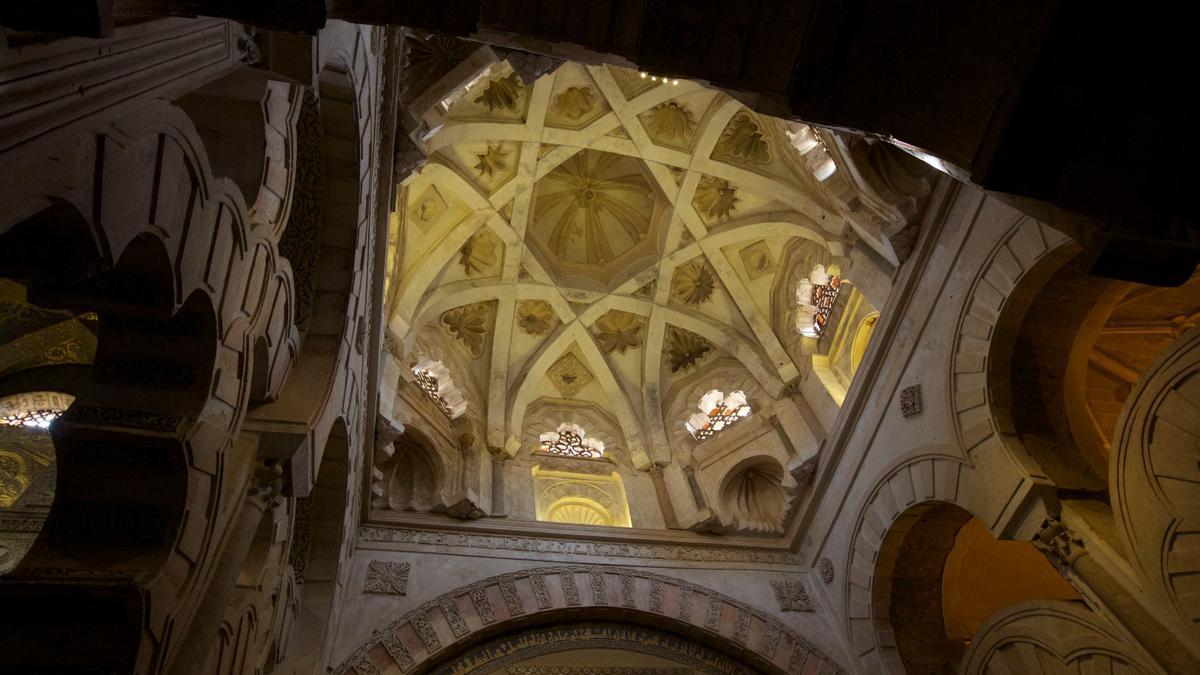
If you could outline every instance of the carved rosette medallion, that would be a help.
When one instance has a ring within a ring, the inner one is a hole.
[[[644,319],[638,315],[618,310],[611,310],[597,320],[595,327],[597,337],[602,348],[607,352],[625,353],[628,349],[640,347],[642,343],[642,331],[645,325]]]
[[[697,365],[712,348],[711,344],[703,338],[688,331],[670,326],[667,333],[665,348],[668,366],[672,373],[686,372]]]
[[[485,106],[491,111],[503,110],[516,111],[524,89],[524,85],[516,71],[509,74],[509,75],[491,80],[484,89],[482,93],[474,99],[475,103]]]
[[[693,203],[702,216],[711,221],[727,218],[734,212],[738,201],[737,188],[727,180],[704,175],[700,180],[695,192]]]
[[[588,87],[571,86],[557,95],[551,108],[553,112],[572,120],[578,120],[586,116],[595,109],[597,98],[596,94]]]
[[[542,300],[526,300],[519,303],[517,307],[517,320],[521,330],[527,334],[536,336],[544,335],[550,331],[557,322],[557,315],[549,304]]]
[[[835,577],[835,568],[830,558],[824,557],[818,561],[817,566],[818,574],[824,584],[828,584],[832,583]]]
[[[676,270],[671,283],[671,289],[672,297],[677,301],[692,305],[702,304],[711,298],[716,284],[715,275],[709,266],[701,262],[693,260],[681,266]]]
[[[749,113],[743,112],[734,117],[722,134],[714,149],[713,156],[720,159],[731,160],[736,162],[763,165],[771,161],[769,145],[758,123]]]
[[[569,352],[556,361],[548,370],[547,374],[558,391],[565,397],[571,397],[592,381],[594,377],[573,353]]]

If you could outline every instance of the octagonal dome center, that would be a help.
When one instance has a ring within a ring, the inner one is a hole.
[[[548,173],[535,187],[532,221],[529,234],[541,251],[561,273],[582,274],[603,279],[644,255],[653,252],[656,230],[663,211],[663,201],[654,188],[641,162],[635,158],[593,150],[582,150]]]

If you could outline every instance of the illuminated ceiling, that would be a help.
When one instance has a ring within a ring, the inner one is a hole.
[[[526,87],[502,61],[485,76],[451,97],[423,142],[431,160],[401,186],[403,204],[392,227],[398,246],[388,302],[390,336],[410,362],[425,356],[446,362],[469,402],[468,413],[485,422],[487,445],[517,451],[570,415],[635,466],[670,462],[692,441],[684,426],[709,378],[720,377],[720,386],[740,385],[764,411],[809,365],[803,340],[791,326],[792,268],[837,262],[845,267],[849,224],[817,176],[827,172],[802,153],[820,144],[807,127],[755,114],[731,97],[694,83],[653,81],[625,69],[567,64]]]

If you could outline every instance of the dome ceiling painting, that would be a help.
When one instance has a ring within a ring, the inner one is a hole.
[[[578,423],[605,445],[606,454],[639,469],[671,465],[700,451],[684,424],[706,390],[744,390],[755,413],[730,429],[749,438],[773,428],[782,446],[815,450],[816,437],[800,419],[786,389],[810,371],[815,342],[794,329],[795,270],[823,263],[849,272],[856,226],[847,215],[845,181],[822,182],[820,164],[833,162],[810,128],[753,113],[734,98],[692,82],[653,81],[627,69],[568,63],[530,83],[521,82],[503,60],[441,104],[422,141],[430,160],[402,184],[390,239],[396,243],[387,306],[392,352],[408,366],[424,358],[444,363],[467,402],[467,417],[479,420],[488,447],[516,455],[563,422]],[[788,458],[781,449],[778,474],[785,474]]]

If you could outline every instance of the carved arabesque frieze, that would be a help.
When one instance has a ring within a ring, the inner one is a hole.
[[[720,547],[709,547],[666,544],[647,544],[597,541],[588,538],[572,539],[476,533],[461,530],[413,529],[395,526],[374,526],[359,527],[359,546],[366,548],[387,548],[393,545],[468,548],[484,553],[488,551],[505,552],[523,552],[541,555],[604,559],[612,558],[648,559],[688,562],[722,562],[790,565],[799,564],[802,559],[800,555],[788,552]]]

